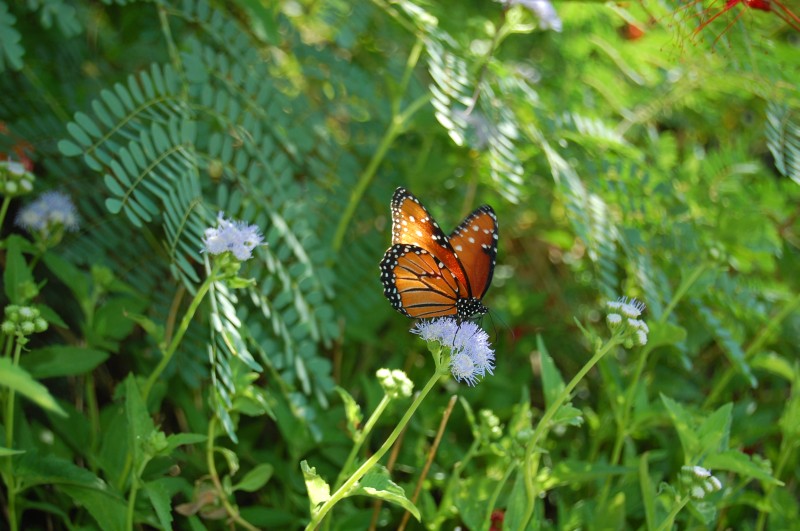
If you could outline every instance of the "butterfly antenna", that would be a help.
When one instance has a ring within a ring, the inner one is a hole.
[[[512,328],[497,314],[497,319],[509,332],[511,336],[512,342],[516,339],[515,334]],[[493,334],[494,334],[495,342],[496,343],[498,337],[499,337],[496,324],[495,323],[493,312],[486,313],[488,314],[492,322]]]

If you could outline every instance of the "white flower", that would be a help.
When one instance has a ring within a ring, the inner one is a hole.
[[[252,257],[252,252],[254,248],[262,243],[263,239],[256,225],[249,225],[245,222],[225,219],[220,211],[218,218],[218,227],[206,229],[203,240],[205,251],[216,256],[229,251],[240,261],[244,261]]]
[[[77,231],[79,226],[77,211],[69,195],[59,191],[50,191],[42,194],[37,199],[20,210],[15,218],[15,224],[32,233],[41,233],[46,236],[60,228],[70,231]]]
[[[476,324],[470,321],[459,323],[454,319],[447,317],[428,320],[418,322],[412,332],[429,342],[433,341],[449,348],[451,352],[450,363],[450,368],[454,378],[470,385],[475,385],[480,377],[484,377],[486,373],[493,374],[495,358],[494,352],[489,343],[488,334]]]
[[[550,29],[556,32],[562,32],[563,24],[550,0],[509,0],[508,5],[521,5],[527,8],[539,18],[541,29],[546,30]]]

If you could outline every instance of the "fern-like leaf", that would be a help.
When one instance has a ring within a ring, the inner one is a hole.
[[[800,120],[797,112],[785,105],[780,105],[771,102],[767,109],[767,145],[775,160],[775,166],[779,173],[800,184]]]

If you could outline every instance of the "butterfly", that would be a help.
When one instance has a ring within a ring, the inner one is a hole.
[[[499,234],[496,215],[490,206],[483,205],[467,216],[448,237],[416,197],[401,186],[394,193],[391,203],[392,225],[392,245],[385,253],[380,263],[381,278],[385,296],[397,311],[411,318],[430,318],[455,315],[460,321],[488,313],[482,299],[489,287],[495,266]]]

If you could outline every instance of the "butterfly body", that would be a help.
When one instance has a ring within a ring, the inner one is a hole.
[[[497,219],[491,207],[484,205],[473,212],[448,236],[441,229],[418,199],[403,188],[398,188],[393,195],[391,206],[392,218],[392,246],[386,251],[380,265],[384,294],[396,310],[411,318],[431,318],[451,315],[463,320],[489,311],[481,301],[490,284],[496,259],[498,236]]]

